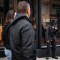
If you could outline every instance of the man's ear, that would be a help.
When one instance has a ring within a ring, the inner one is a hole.
[[[26,11],[28,17],[30,17],[30,9],[27,9],[27,13]]]
[[[28,14],[28,11],[25,12]]]
[[[29,11],[27,10],[26,12],[29,17]]]

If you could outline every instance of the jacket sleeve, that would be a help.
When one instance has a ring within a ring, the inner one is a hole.
[[[23,55],[29,60],[35,60],[36,57],[35,50],[34,42],[35,38],[35,32],[31,24],[27,24],[21,29],[22,41],[22,47],[24,54]]]
[[[46,32],[45,33],[46,37],[46,41],[49,41],[49,24],[46,28]]]

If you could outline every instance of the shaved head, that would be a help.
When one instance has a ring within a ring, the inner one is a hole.
[[[18,3],[18,12],[23,12],[24,14],[27,10],[29,6],[30,7],[29,3],[25,1],[22,1]]]
[[[22,1],[18,3],[17,12],[20,13],[24,13],[28,14],[29,17],[30,15],[30,7],[29,3],[25,1]]]

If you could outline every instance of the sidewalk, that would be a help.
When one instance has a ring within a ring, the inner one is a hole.
[[[58,56],[59,59],[54,59],[50,57],[49,58],[48,60],[55,60],[60,60],[60,56],[59,58]],[[35,60],[47,60],[46,58],[38,58]]]
[[[52,59],[50,56],[48,60],[60,60],[60,56],[59,58],[58,56],[59,59]],[[46,60],[46,58],[38,58],[35,60]],[[0,60],[7,60],[5,57],[4,58],[0,58]]]
[[[0,60],[8,60],[4,57],[2,58],[0,58]]]

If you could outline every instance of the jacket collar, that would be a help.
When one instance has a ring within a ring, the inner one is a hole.
[[[15,19],[14,17],[14,21],[19,18],[23,16],[26,16],[26,14],[20,13],[22,14],[18,13],[17,12]]]

